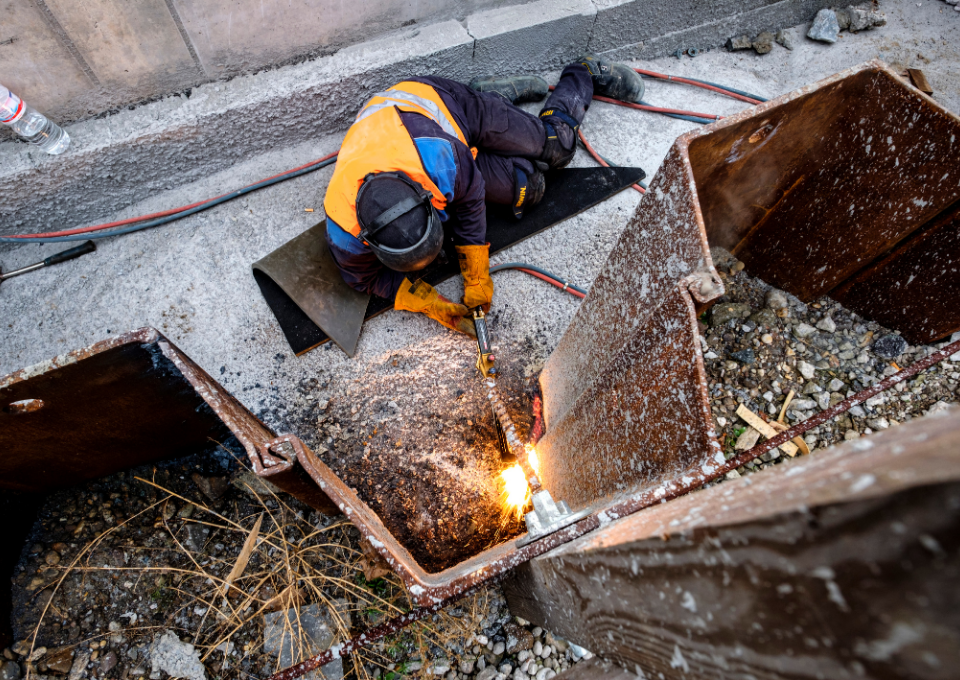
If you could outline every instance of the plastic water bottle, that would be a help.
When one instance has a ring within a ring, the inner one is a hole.
[[[61,127],[54,123],[25,103],[16,95],[0,84],[0,122],[9,126],[29,143],[36,145],[43,151],[52,155],[63,153],[69,145],[70,140],[69,136]]]

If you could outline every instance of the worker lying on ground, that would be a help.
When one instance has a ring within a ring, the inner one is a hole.
[[[514,105],[544,98],[549,87],[538,77],[491,78],[475,79],[469,86],[439,77],[412,78],[374,96],[362,109],[345,137],[324,201],[328,244],[346,282],[357,290],[394,300],[396,309],[421,312],[449,328],[474,334],[468,311],[478,306],[489,310],[494,288],[489,272],[489,244],[486,240],[485,202],[512,206],[515,218],[542,199],[545,189],[544,170],[567,166],[576,152],[576,133],[594,93],[631,102],[643,91],[640,77],[629,67],[588,54],[564,69],[557,86],[537,118]],[[464,282],[462,305],[449,301],[424,281],[412,282],[405,274],[423,269],[439,255],[445,237],[442,223],[454,217],[454,241]]]

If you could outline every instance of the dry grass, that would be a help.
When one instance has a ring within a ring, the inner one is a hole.
[[[313,603],[329,615],[328,624],[339,642],[410,609],[412,603],[399,579],[394,573],[367,583],[363,574],[356,530],[342,517],[326,526],[314,526],[307,520],[309,514],[291,507],[282,495],[260,496],[249,490],[259,508],[243,517],[231,517],[208,506],[198,498],[188,498],[147,479],[137,478],[140,483],[154,488],[162,496],[139,513],[108,529],[86,544],[49,587],[53,589],[31,639],[32,652],[47,612],[63,617],[52,602],[70,576],[109,572],[136,578],[137,583],[151,575],[160,594],[158,599],[168,610],[167,621],[174,621],[186,611],[202,612],[199,623],[187,630],[176,626],[130,626],[123,633],[150,637],[162,628],[170,628],[198,648],[202,660],[214,677],[253,677],[239,669],[244,658],[256,660],[263,652],[263,616],[274,611],[292,611],[284,618],[285,635],[293,639],[295,654],[302,660],[322,650],[310,648],[310,642],[290,620],[299,621],[301,610]],[[438,648],[468,649],[485,607],[486,592],[460,605],[457,617],[443,611],[344,659],[344,673],[365,680],[371,677],[368,668],[381,667],[386,680],[403,672],[409,659],[420,657],[425,667]],[[166,531],[180,560],[158,557],[148,566],[102,566],[90,560],[98,548],[108,545],[112,534],[130,522],[151,517],[156,513],[155,527]],[[243,548],[223,551],[221,557],[192,552],[184,543],[189,523],[210,529],[207,543],[218,542]],[[164,507],[173,500],[196,506],[191,518],[175,519]],[[225,651],[226,645],[242,637],[252,640],[230,658]],[[456,652],[446,652],[452,668],[460,660]],[[27,680],[36,674],[33,664],[27,664]],[[274,658],[270,670],[280,670],[279,659]]]

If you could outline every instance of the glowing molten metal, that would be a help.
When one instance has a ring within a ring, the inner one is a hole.
[[[503,470],[501,473],[501,478],[504,486],[502,494],[505,504],[517,513],[518,518],[522,518],[524,509],[531,497],[529,486],[522,469],[517,463],[511,467]]]

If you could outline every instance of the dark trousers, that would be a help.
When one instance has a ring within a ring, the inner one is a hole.
[[[539,118],[519,108],[500,95],[492,92],[478,92],[461,83],[434,77],[416,78],[435,88],[457,121],[470,146],[478,149],[476,163],[484,179],[486,191],[485,201],[496,204],[511,204],[514,200],[517,168],[521,170],[529,177],[535,170],[534,162],[542,154],[545,138],[544,126]],[[558,83],[541,110],[560,109],[578,122],[582,121],[593,95],[593,84],[587,68],[579,64],[571,64],[564,69]]]

